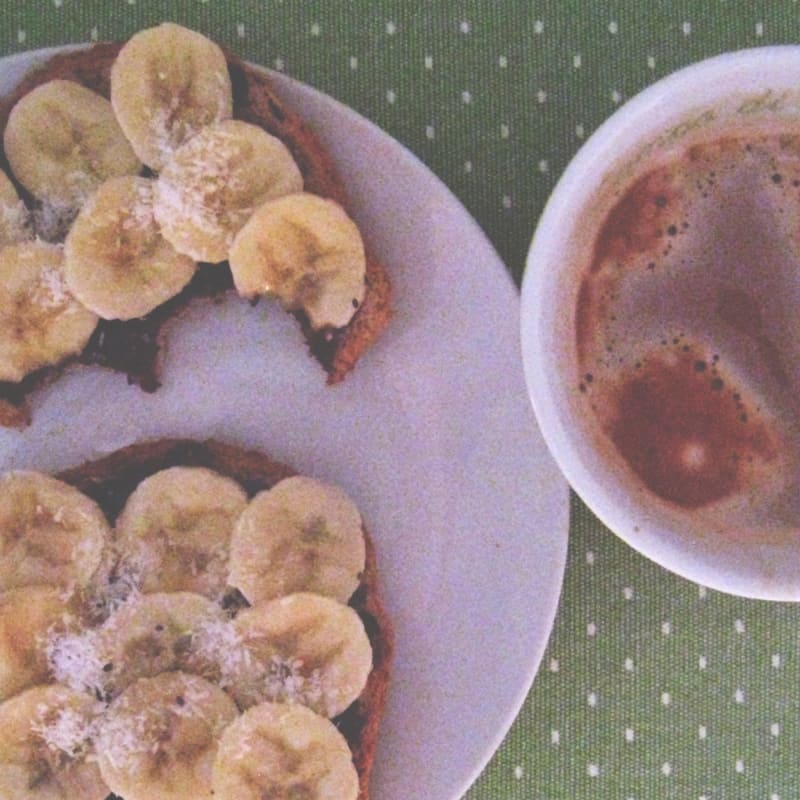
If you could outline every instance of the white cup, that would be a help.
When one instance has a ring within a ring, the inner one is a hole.
[[[599,416],[592,411],[593,397],[621,398],[623,374],[634,375],[630,362],[616,376],[609,366],[605,393],[585,383],[586,368],[577,351],[578,299],[598,235],[615,203],[628,186],[657,164],[668,163],[698,143],[721,141],[724,137],[755,136],[757,132],[800,131],[800,46],[778,46],[739,51],[699,62],[662,79],[626,103],[591,136],[566,169],[541,216],[529,251],[522,287],[521,334],[526,383],[544,438],[569,483],[599,519],[632,547],[669,570],[708,587],[743,596],[775,600],[800,600],[800,404],[790,398],[800,396],[800,300],[795,320],[787,316],[781,324],[789,328],[785,343],[778,347],[790,387],[774,409],[769,379],[748,376],[746,351],[759,336],[759,346],[769,347],[760,316],[727,336],[730,320],[709,320],[710,332],[690,331],[691,354],[699,332],[704,346],[724,352],[725,392],[745,378],[750,417],[743,416],[752,431],[760,424],[770,431],[772,451],[738,476],[729,492],[709,500],[665,497],[613,440],[608,409]],[[792,273],[774,288],[778,305],[800,291],[800,256],[795,284]],[[745,252],[728,289],[749,292]],[[690,347],[669,343],[664,363],[675,364]],[[613,414],[617,432],[626,425],[620,401]],[[741,218],[731,213],[723,225],[747,226],[746,210]],[[670,307],[671,283],[660,283],[665,308]],[[643,331],[653,315],[653,298],[640,320]],[[685,457],[703,460],[705,449],[691,450],[688,442]],[[798,198],[797,237],[800,243],[800,202]],[[697,357],[697,372],[708,364]]]

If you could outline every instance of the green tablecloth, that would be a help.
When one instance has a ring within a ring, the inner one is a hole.
[[[800,6],[796,1],[589,0],[408,0],[162,0],[16,0],[1,5],[0,55],[56,44],[122,37],[167,18],[203,31],[250,60],[285,71],[351,105],[409,147],[447,183],[483,227],[518,282],[535,221],[566,163],[592,131],[626,99],[675,68],[725,50],[799,40]],[[510,734],[467,797],[471,800],[559,800],[569,798],[720,800],[789,800],[800,797],[800,637],[800,608],[727,597],[667,574],[620,543],[573,496],[569,557],[561,606],[540,673]]]

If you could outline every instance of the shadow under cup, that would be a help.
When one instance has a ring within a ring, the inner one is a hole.
[[[739,51],[695,64],[658,82],[621,107],[586,143],[562,176],[539,222],[528,257],[522,288],[521,336],[527,385],[544,438],[572,487],[609,528],[643,554],[676,573],[710,587],[740,595],[779,600],[800,600],[800,47],[788,46]]]

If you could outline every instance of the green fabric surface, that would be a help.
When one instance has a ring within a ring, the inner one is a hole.
[[[517,281],[521,280],[526,250],[539,214],[565,165],[592,131],[625,100],[677,67],[726,50],[799,40],[800,6],[795,0],[749,1],[631,0],[622,1],[424,0],[282,0],[19,0],[1,5],[0,55],[69,42],[126,37],[141,28],[169,18],[201,31],[250,60],[281,69],[352,106],[406,145],[446,182],[484,229]],[[563,595],[554,630],[535,683],[511,732],[467,796],[470,800],[565,800],[569,798],[720,800],[789,800],[800,797],[800,691],[800,609],[792,605],[741,600],[704,589],[664,572],[617,540],[573,496],[569,554]]]

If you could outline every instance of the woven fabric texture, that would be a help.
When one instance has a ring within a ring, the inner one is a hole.
[[[800,6],[791,0],[539,0],[160,0],[18,0],[1,4],[0,55],[65,43],[124,38],[149,25],[168,19],[193,27],[252,61],[284,71],[354,107],[412,150],[448,185],[486,232],[519,284],[526,253],[539,213],[568,161],[598,125],[638,91],[682,65],[728,50],[799,41]],[[559,613],[539,674],[519,716],[505,740],[467,796],[468,800],[793,800],[800,797],[800,655],[799,636],[800,610],[796,606],[743,600],[716,593],[666,573],[614,538],[576,497],[572,497],[569,559]],[[531,613],[536,614],[536,586],[531,586]]]

